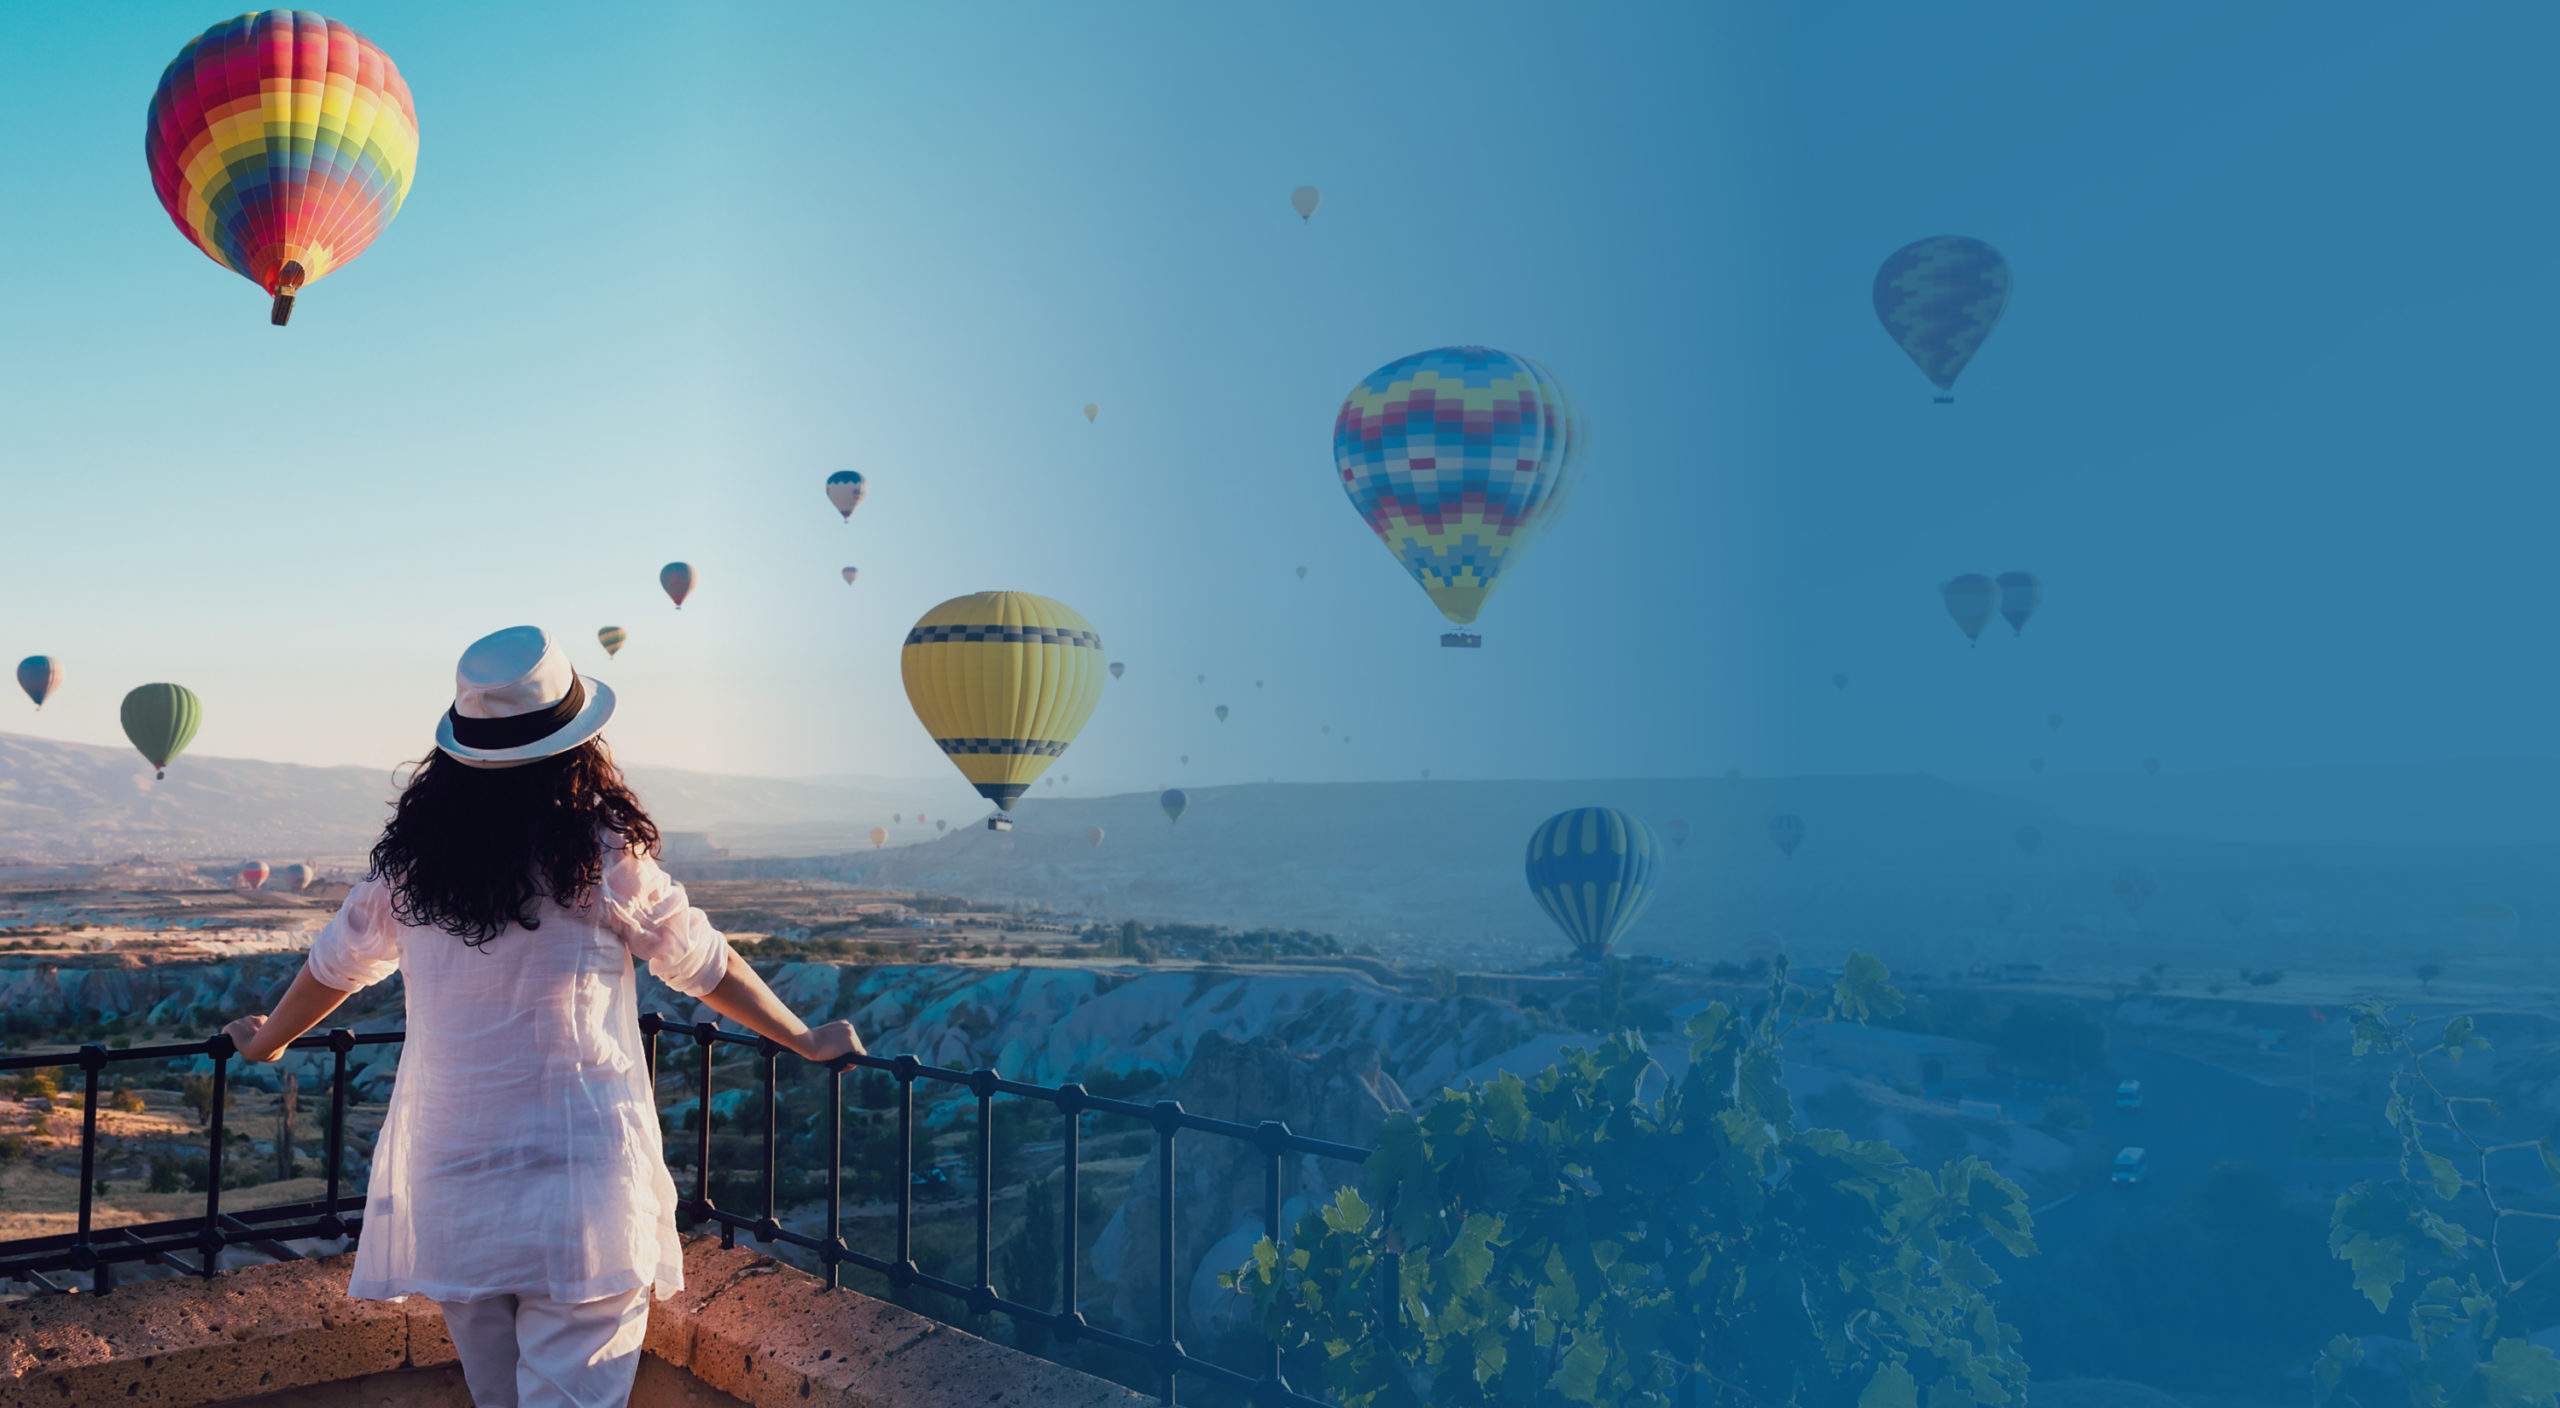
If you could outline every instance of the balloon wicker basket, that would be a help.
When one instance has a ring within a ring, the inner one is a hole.
[[[271,324],[280,327],[288,325],[296,297],[304,281],[305,274],[298,262],[288,262],[280,271],[271,311]]]
[[[986,828],[991,831],[1000,832],[1010,832],[1014,827],[1013,819],[1006,815],[999,813],[988,817],[986,821]]]
[[[1468,631],[1452,631],[1441,634],[1440,643],[1445,648],[1480,649],[1482,644],[1482,638],[1480,634]]]

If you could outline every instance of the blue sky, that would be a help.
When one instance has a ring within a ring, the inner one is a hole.
[[[769,774],[942,774],[896,683],[897,640],[926,606],[971,589],[1020,587],[1075,604],[1132,669],[1061,766],[1079,789],[1252,779],[1879,770],[2009,775],[2036,751],[2066,770],[2543,751],[2553,670],[2516,615],[2551,592],[2539,333],[2554,300],[2550,196],[2525,159],[2553,18],[2485,7],[1292,6],[672,7],[369,4],[332,11],[387,49],[416,91],[424,137],[415,191],[391,231],[271,330],[260,294],[188,248],[156,207],[139,153],[143,106],[167,57],[220,12],[160,3],[53,12],[37,40],[0,53],[0,117],[24,132],[0,226],[4,475],[18,588],[0,614],[0,654],[56,653],[70,675],[58,703],[0,727],[105,743],[129,683],[176,678],[206,698],[201,752],[379,764],[421,752],[463,642],[519,619],[551,626],[624,695],[620,747],[649,763]],[[1329,424],[1351,383],[1398,354],[1464,340],[1538,356],[1595,426],[1573,505],[1485,612],[1482,653],[1440,651],[1439,621],[1334,487]],[[2017,271],[2011,310],[1947,408],[1937,406],[1866,307],[1875,262],[1909,238],[1949,231],[1990,239]],[[2019,566],[2046,577],[2047,610],[2024,637],[1966,650],[1935,601],[1939,578]],[[871,501],[844,527],[818,488],[844,466],[872,477]],[[654,585],[671,557],[704,576],[681,616]],[[608,668],[590,636],[608,622],[632,637]],[[1286,206],[1300,181],[1326,192],[1312,224]]]

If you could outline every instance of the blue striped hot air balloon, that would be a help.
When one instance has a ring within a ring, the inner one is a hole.
[[[1638,921],[1651,898],[1659,845],[1648,828],[1635,818],[1612,808],[1586,807],[1562,811],[1539,826],[1530,838],[1524,863],[1530,892],[1583,958],[1594,961],[1607,956],[1613,943]]]
[[[1939,391],[1937,402],[1952,403],[1954,383],[1999,321],[2013,284],[2009,265],[1996,249],[1977,238],[1933,235],[1897,249],[1878,269],[1871,291],[1875,312],[1888,333]]]

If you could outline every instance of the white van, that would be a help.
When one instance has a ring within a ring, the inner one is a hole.
[[[2113,1161],[2111,1180],[2113,1184],[2121,1186],[2139,1185],[2147,1179],[2147,1150],[2138,1146],[2128,1146],[2120,1150]]]

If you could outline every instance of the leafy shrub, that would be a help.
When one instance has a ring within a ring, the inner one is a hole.
[[[1978,1158],[1960,1158],[1934,1171],[1914,1166],[1889,1145],[1798,1125],[1780,1079],[1779,1049],[1793,1019],[1822,1010],[1855,1021],[1901,1008],[1879,962],[1857,955],[1825,1002],[1776,968],[1767,1002],[1749,1018],[1717,1002],[1687,1025],[1693,1065],[1679,1085],[1650,1100],[1641,1092],[1655,1067],[1635,1033],[1569,1052],[1530,1082],[1508,1074],[1388,1123],[1362,1181],[1301,1221],[1285,1254],[1266,1238],[1234,1277],[1302,1388],[1314,1382],[1347,1408],[1480,1408],[1564,1404],[1667,1408],[1696,1390],[1700,1401],[1906,1408],[2016,1403],[2027,1371],[1987,1294],[1999,1278],[1974,1247],[1986,1239],[2021,1257],[2034,1250],[2024,1193]]]

